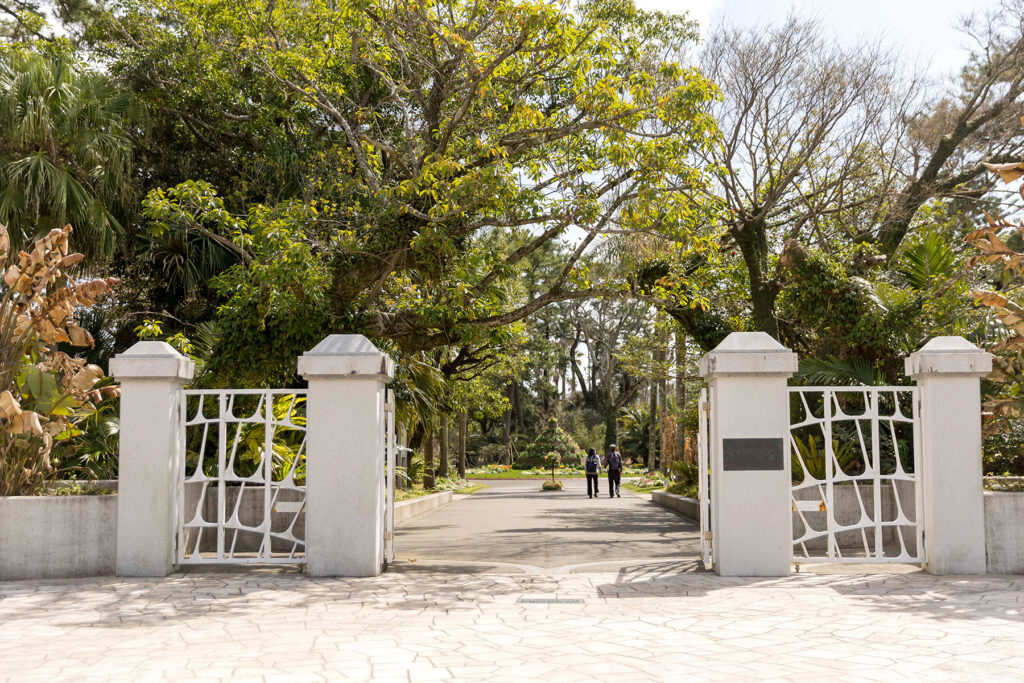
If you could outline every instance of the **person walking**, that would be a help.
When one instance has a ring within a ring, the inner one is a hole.
[[[615,444],[611,444],[609,453],[606,459],[607,470],[608,474],[609,497],[621,497],[620,490],[622,466],[623,460]]]
[[[593,498],[597,497],[599,493],[598,487],[601,465],[601,461],[597,454],[596,449],[590,447],[585,463],[585,470],[587,481],[588,498]]]

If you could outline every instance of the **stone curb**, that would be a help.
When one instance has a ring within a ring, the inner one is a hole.
[[[655,491],[651,493],[653,502],[691,519],[695,521],[699,521],[699,515],[700,505],[698,500],[691,498],[669,493],[664,491]]]
[[[443,491],[404,501],[394,503],[394,513],[396,526],[427,512],[444,506],[452,502],[452,491]]]

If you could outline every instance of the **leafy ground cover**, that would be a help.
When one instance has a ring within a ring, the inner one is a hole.
[[[984,478],[984,489],[988,491],[1001,492],[1024,492],[1024,476],[992,476]]]
[[[455,492],[461,495],[466,495],[475,493],[481,490],[489,488],[486,484],[473,484],[469,486],[458,490]]]
[[[462,494],[471,494],[488,487],[484,484],[475,484],[465,479],[451,478],[438,478],[433,489],[424,489],[421,482],[411,487],[397,490],[395,496],[396,502],[407,500],[443,491],[450,491]]]

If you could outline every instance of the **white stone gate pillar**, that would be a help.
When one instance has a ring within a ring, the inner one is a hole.
[[[118,508],[117,518],[116,569],[117,576],[165,576],[172,572],[174,559],[175,515],[180,470],[177,450],[180,390],[194,374],[194,363],[165,342],[142,340],[110,361],[110,372],[121,384],[120,413]]]
[[[724,576],[783,576],[789,574],[792,551],[791,482],[789,450],[789,401],[787,380],[797,369],[798,357],[764,332],[734,332],[700,360],[700,372],[709,384],[711,475],[711,525],[715,573]]]
[[[991,371],[993,357],[959,336],[944,336],[933,339],[906,359],[906,374],[917,382],[921,404],[920,418],[921,452],[921,488],[923,492],[925,569],[932,574],[982,574],[986,572],[986,557],[981,446],[980,379]]]
[[[383,546],[383,460],[385,432],[385,385],[394,375],[394,362],[362,335],[331,335],[298,359],[298,372],[308,381],[307,416],[306,537],[307,575],[366,577],[380,575]]]

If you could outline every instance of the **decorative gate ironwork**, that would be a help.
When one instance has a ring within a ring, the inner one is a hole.
[[[792,491],[794,562],[922,562],[923,526],[919,447],[919,405],[916,387],[799,387],[790,389],[791,403],[790,451],[793,474]]]
[[[699,515],[701,547],[701,559],[705,569],[710,570],[713,565],[713,542],[710,522],[711,518],[710,495],[710,405],[708,399],[708,389],[704,388],[700,390],[698,405],[698,458],[699,476],[698,480],[699,498]]]
[[[184,390],[181,395],[180,420],[177,562],[183,564],[305,563],[306,391],[289,389],[261,390]]]

